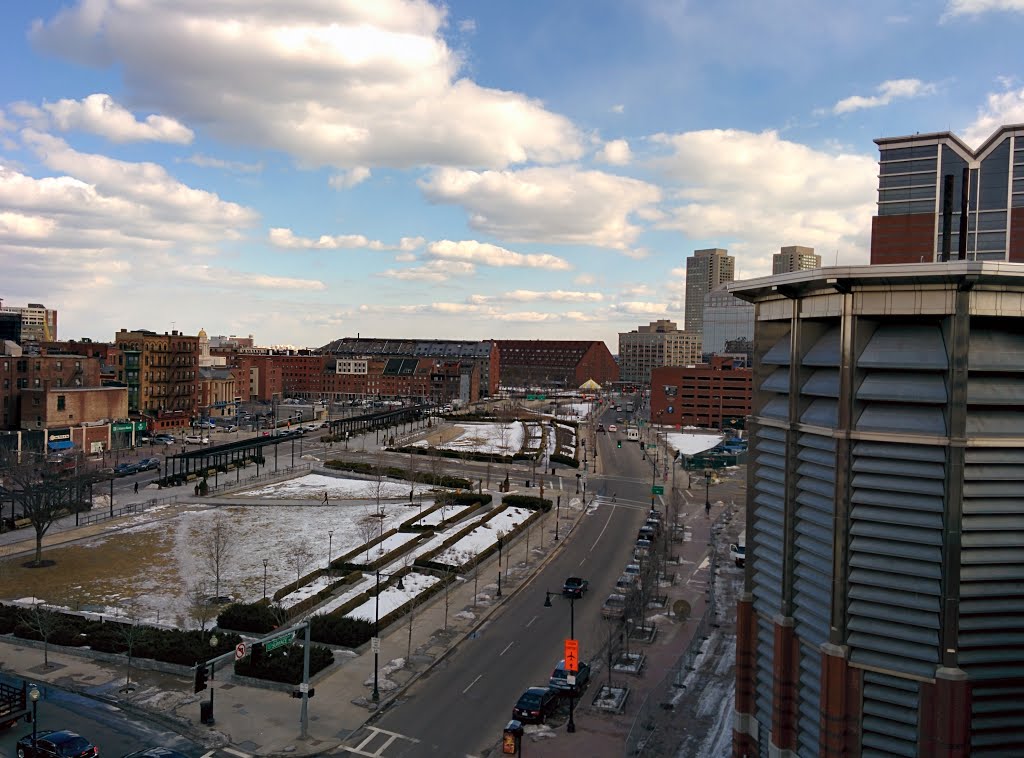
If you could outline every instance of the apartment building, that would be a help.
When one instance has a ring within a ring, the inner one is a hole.
[[[652,369],[663,366],[680,366],[701,362],[701,335],[678,329],[676,323],[668,320],[657,320],[646,326],[640,326],[631,332],[619,333],[618,359],[620,374],[620,381],[648,385]]]
[[[780,252],[773,255],[773,275],[817,268],[821,268],[821,256],[815,254],[814,248],[795,245],[781,247]]]
[[[20,316],[21,322],[19,339],[15,341],[22,345],[47,341],[57,340],[57,311],[49,308],[42,304],[30,303],[25,306],[4,306],[0,298],[0,312]]]
[[[130,411],[163,421],[157,426],[165,428],[187,425],[199,410],[199,337],[186,335],[176,330],[160,334],[147,330],[121,330],[115,335],[115,345],[125,356],[125,373]]]
[[[692,333],[701,333],[703,329],[703,312],[706,296],[720,285],[735,280],[735,258],[729,256],[727,249],[711,249],[695,250],[694,255],[686,259],[686,297],[684,306],[685,320],[685,329]]]

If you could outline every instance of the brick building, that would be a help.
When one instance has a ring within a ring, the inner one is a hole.
[[[25,426],[25,419],[42,429],[42,424],[34,424],[37,413],[25,415],[23,391],[69,388],[99,388],[100,384],[100,359],[77,355],[31,355],[9,356],[0,356],[0,428],[7,429],[29,428]]]
[[[512,340],[500,340],[495,342],[498,353],[497,360],[501,386],[513,388],[576,389],[590,379],[604,385],[619,381],[619,366],[603,341]]]
[[[0,299],[0,312],[19,315],[21,324],[20,337],[15,341],[23,347],[30,343],[36,344],[57,339],[57,318],[58,314],[56,310],[46,308],[44,304],[31,303],[26,306],[3,306]]]
[[[650,398],[650,416],[652,424],[714,428],[733,425],[751,413],[752,389],[752,369],[736,367],[732,358],[713,356],[710,363],[679,367],[663,367],[652,370]]]
[[[152,426],[157,429],[183,428],[189,424],[198,411],[199,401],[199,337],[182,334],[176,330],[162,334],[146,330],[129,331],[122,329],[115,336],[115,344],[125,357],[125,382],[128,388],[129,411],[143,415],[152,420]]]

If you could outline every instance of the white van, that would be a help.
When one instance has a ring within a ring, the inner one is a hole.
[[[740,534],[736,543],[732,543],[730,546],[730,556],[737,567],[743,567],[745,564],[745,542],[746,532],[744,529]]]

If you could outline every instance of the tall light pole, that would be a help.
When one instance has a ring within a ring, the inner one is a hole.
[[[329,540],[329,550],[327,567],[329,574],[331,569],[332,549],[332,543],[334,530],[328,530]]]
[[[379,702],[378,674],[379,656],[379,609],[380,579],[382,574],[389,577],[394,575],[379,571],[376,572],[375,616],[374,627],[374,636],[371,644],[373,648],[374,656],[374,673],[372,697],[373,702]],[[404,590],[402,578],[400,576],[396,587],[400,590]]]
[[[576,726],[574,720],[574,706],[575,698],[572,688],[576,684],[570,685],[569,695],[570,699],[569,718],[567,725],[567,732],[572,733],[576,732]],[[570,606],[570,640],[575,640],[574,629],[574,607],[575,595],[569,594]],[[547,591],[544,606],[547,607],[553,607],[550,599],[553,594],[561,594]]]
[[[710,480],[712,472],[712,469],[709,467],[704,470],[705,477],[706,491],[706,501],[705,505],[706,513],[710,515],[710,510],[711,506],[709,496],[709,492]]]
[[[266,600],[267,594],[267,570],[269,562],[269,559],[265,558],[262,561],[264,569],[263,584],[263,599]]]
[[[497,535],[497,540],[499,556],[498,570],[497,589],[495,596],[498,597],[502,597],[501,582],[501,574],[502,552],[504,536],[503,532]]]
[[[32,729],[31,742],[34,755],[37,747],[37,708],[40,697],[40,690],[33,684],[28,694],[32,705]]]

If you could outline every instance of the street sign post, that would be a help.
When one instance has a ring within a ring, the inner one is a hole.
[[[246,644],[243,642],[239,642],[235,648],[235,660],[242,660],[248,652]]]
[[[578,670],[578,653],[579,651],[578,640],[572,639],[565,639],[564,653],[566,672],[576,673]]]
[[[294,632],[290,632],[284,635],[265,641],[264,650],[268,652],[283,646],[287,645],[292,642],[295,636]]]
[[[664,487],[660,485],[654,485],[651,489],[651,495],[664,495]]]
[[[371,640],[371,651],[374,653],[380,653],[380,637],[372,637]]]

